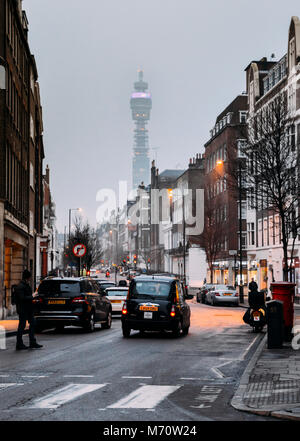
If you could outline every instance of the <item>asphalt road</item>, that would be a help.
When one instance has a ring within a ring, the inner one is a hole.
[[[66,420],[89,421],[142,421],[269,420],[271,418],[252,415],[237,411],[230,406],[231,399],[249,359],[262,338],[262,334],[255,334],[241,321],[245,309],[234,307],[213,307],[192,302],[190,304],[192,312],[192,322],[189,335],[175,339],[170,334],[150,333],[143,335],[134,331],[129,339],[122,338],[120,319],[114,318],[112,328],[108,330],[97,329],[93,334],[84,333],[80,328],[70,327],[59,333],[53,330],[46,331],[38,335],[38,341],[44,345],[44,349],[15,352],[15,337],[8,338],[7,349],[0,354],[0,421],[62,421]]]

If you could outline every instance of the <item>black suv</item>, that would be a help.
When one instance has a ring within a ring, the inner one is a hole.
[[[190,308],[185,299],[192,299],[194,296],[185,295],[181,283],[177,278],[160,276],[140,276],[135,278],[131,281],[126,302],[124,302],[122,312],[122,329],[124,337],[129,337],[131,329],[143,331],[150,330],[171,330],[174,336],[179,336],[181,333],[185,335],[188,334],[190,323]]]
[[[43,280],[40,284],[34,296],[34,314],[37,331],[46,328],[55,327],[59,329],[69,325],[80,326],[91,332],[94,330],[95,322],[101,323],[101,327],[107,329],[111,327],[112,317],[112,309],[110,301],[104,295],[100,293],[98,285],[94,279],[81,277],[77,278],[48,278]]]

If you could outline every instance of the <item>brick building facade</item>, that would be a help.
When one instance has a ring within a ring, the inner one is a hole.
[[[240,143],[245,142],[245,130],[247,114],[247,95],[238,95],[224,110],[217,118],[214,128],[210,132],[211,138],[205,145],[205,215],[206,219],[205,230],[205,236],[206,248],[210,247],[216,250],[208,275],[208,281],[212,280],[215,283],[224,283],[235,284],[240,282],[238,266],[239,259],[238,254],[240,246],[239,241],[239,196],[231,178],[230,161],[234,161],[238,155]],[[242,201],[242,237],[243,241],[242,252],[243,282],[247,282],[246,241],[246,224],[245,201]],[[210,218],[212,223],[211,229],[208,225]],[[217,229],[215,233],[210,232],[213,228]]]
[[[11,287],[19,281],[24,268],[30,269],[33,275],[32,282],[35,286],[36,272],[37,235],[42,233],[43,223],[43,193],[42,170],[44,154],[42,112],[36,64],[28,43],[28,22],[20,0],[0,0],[0,53],[1,75],[0,106],[0,315],[4,316],[14,311],[11,302]]]

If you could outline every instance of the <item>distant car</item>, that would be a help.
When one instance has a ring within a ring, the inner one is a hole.
[[[47,328],[55,327],[62,330],[67,325],[80,326],[88,331],[93,332],[96,322],[99,322],[103,328],[110,328],[112,320],[112,306],[109,300],[99,292],[98,286],[94,279],[84,277],[74,278],[58,278],[45,279],[40,283],[33,299],[34,311],[34,315],[37,331]]]
[[[205,304],[206,302],[206,295],[209,290],[215,285],[211,284],[206,284],[201,287],[196,296],[196,299],[198,303],[202,303]]]
[[[120,287],[110,287],[105,290],[106,296],[108,298],[112,305],[112,312],[113,314],[117,313],[121,314],[124,301],[126,301],[127,296],[129,287],[122,287],[118,286]]]
[[[217,284],[210,288],[206,294],[206,303],[208,303],[214,306],[218,304],[230,303],[235,305],[238,306],[239,304],[239,295],[236,290],[233,286],[229,285],[228,285]]]
[[[132,329],[141,331],[156,330],[167,330],[172,332],[175,337],[179,336],[180,334],[187,335],[189,331],[190,323],[190,308],[186,301],[193,297],[185,295],[181,282],[176,278],[160,276],[144,276],[135,277],[130,284],[127,300],[124,302],[122,312],[122,329],[124,338],[128,338]]]
[[[96,280],[96,284],[97,283],[101,293],[103,294],[106,288],[113,287],[117,285],[115,283],[111,281],[107,281],[106,279],[100,279]]]

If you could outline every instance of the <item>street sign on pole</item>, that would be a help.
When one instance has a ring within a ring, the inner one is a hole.
[[[83,244],[79,244],[81,243],[77,244],[73,247],[73,254],[77,257],[81,258],[82,257],[86,254],[86,246]]]

